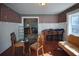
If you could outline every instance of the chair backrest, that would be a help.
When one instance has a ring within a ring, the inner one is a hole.
[[[16,42],[16,36],[14,32],[13,32],[10,34],[11,38],[11,43],[13,47]]]
[[[44,45],[44,35],[42,34],[41,33],[38,37],[38,41],[37,41],[39,45]]]

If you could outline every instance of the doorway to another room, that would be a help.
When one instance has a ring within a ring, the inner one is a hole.
[[[25,41],[29,41],[29,44],[31,44],[37,41],[38,33],[38,18],[36,17],[27,17],[23,19],[24,31],[24,39]]]

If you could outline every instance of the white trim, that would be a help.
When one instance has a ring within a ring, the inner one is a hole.
[[[38,20],[38,32],[39,30],[39,17],[33,16],[24,16],[23,15],[22,19],[21,23],[22,21],[21,25],[24,26],[24,21],[23,23],[24,18],[37,18]]]
[[[23,16],[22,19],[21,23],[22,21],[22,25],[24,25],[24,21],[23,23],[24,18],[37,18],[38,20],[38,24],[39,22],[39,17],[33,16]]]
[[[75,10],[70,12],[66,14],[67,16],[67,35],[68,35],[72,34],[71,30],[72,32],[71,28],[71,24],[69,22],[71,21],[71,17],[75,15],[79,15],[79,9],[77,9]],[[78,34],[74,34],[72,35],[79,36]]]

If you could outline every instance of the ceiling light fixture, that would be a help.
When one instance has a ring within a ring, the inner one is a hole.
[[[47,4],[45,3],[41,3],[42,6],[45,6]]]
[[[40,3],[41,6],[46,6],[46,3]]]

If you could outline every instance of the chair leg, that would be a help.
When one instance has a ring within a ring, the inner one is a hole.
[[[31,48],[29,46],[29,57],[31,54]]]
[[[36,54],[37,52],[37,57],[39,54],[38,55],[39,52],[38,48]]]
[[[39,51],[38,48],[36,54],[37,52],[37,56],[39,56]],[[43,56],[44,54],[44,49],[42,48],[41,47],[42,51]]]
[[[23,46],[23,55],[25,55],[25,46]]]
[[[44,56],[44,49],[42,47],[42,53]]]
[[[15,54],[15,47],[12,47],[12,52],[14,56]]]

